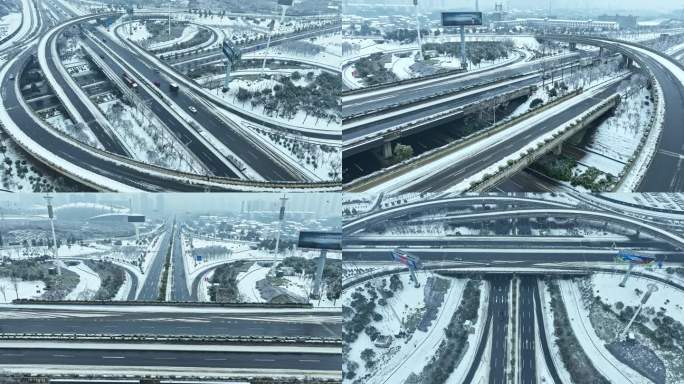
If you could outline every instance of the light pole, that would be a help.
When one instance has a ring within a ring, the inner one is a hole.
[[[424,60],[422,45],[421,30],[420,26],[419,13],[418,0],[414,0],[415,15],[416,19],[417,36],[419,47],[419,60],[422,61]]]
[[[48,212],[48,216],[50,221],[53,241],[53,255],[57,268],[57,272],[60,277],[61,275],[61,266],[58,257],[58,251],[54,226],[54,213],[53,209],[52,202],[53,197],[48,194],[47,193],[44,197],[47,203]]]
[[[280,198],[281,204],[281,205],[279,213],[279,217],[278,230],[276,234],[275,254],[273,258],[277,258],[279,249],[279,243],[282,230],[282,224],[284,219],[285,211],[285,207],[286,201],[289,199],[284,195]]]
[[[279,23],[281,26],[284,21],[287,8],[292,5],[294,0],[277,0],[276,9],[278,5],[282,5],[282,11]],[[270,47],[272,37],[275,27],[275,19],[271,30],[270,28],[266,47],[264,59],[262,65],[262,74],[265,70],[266,64]]]

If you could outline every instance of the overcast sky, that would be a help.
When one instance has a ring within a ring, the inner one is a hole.
[[[633,10],[645,10],[649,14],[667,12],[684,8],[684,1],[678,0],[564,0],[551,0],[552,9],[577,9],[626,11]],[[511,8],[526,9],[546,9],[548,6],[548,0],[479,0],[481,10],[489,10],[493,9],[496,2],[502,2],[505,8],[507,3]],[[349,0],[350,4],[356,3],[375,4],[381,3],[397,5],[409,5],[414,2],[411,0]],[[446,0],[447,7],[455,9],[460,9],[467,8],[474,9],[475,5],[475,0]],[[440,3],[440,0],[418,0],[424,4],[429,4]]]

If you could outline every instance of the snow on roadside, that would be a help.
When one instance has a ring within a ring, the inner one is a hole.
[[[623,278],[623,274],[596,273],[592,275],[591,280],[594,290],[594,296],[600,296],[602,301],[607,304],[612,305],[618,302],[622,302],[626,306],[639,306],[644,292],[648,292],[648,286],[655,283],[659,290],[651,296],[648,302],[644,305],[644,309],[651,307],[657,310],[661,308],[665,308],[667,315],[684,324],[684,296],[683,292],[668,285],[658,283],[653,280],[636,276],[630,276],[625,287],[618,287]],[[654,323],[651,322],[644,324],[653,329],[657,328]],[[636,294],[637,288],[643,294]]]
[[[42,281],[17,281],[16,291],[14,284],[10,278],[0,277],[0,304],[5,304],[10,303],[15,299],[29,299],[41,297],[45,288],[45,283]]]
[[[256,288],[256,283],[259,281],[264,279],[271,268],[261,266],[257,263],[253,263],[247,271],[238,273],[237,277],[238,287],[242,301],[246,302],[261,303],[265,302]]]
[[[79,282],[75,288],[63,299],[68,300],[86,300],[91,299],[101,286],[101,280],[98,274],[82,262],[78,262],[80,263],[74,266],[65,265],[64,268],[76,273],[79,275]]]
[[[116,295],[111,299],[114,301],[124,301],[128,299],[128,296],[132,288],[132,278],[130,272],[124,268],[124,276],[125,276],[123,284],[120,287]]]
[[[612,383],[618,383],[629,382],[633,384],[648,384],[651,382],[626,365],[622,363],[610,353],[602,342],[597,343],[596,341],[600,340],[589,319],[589,310],[586,309],[581,299],[581,294],[575,282],[567,280],[559,280],[558,282],[560,291],[570,322],[573,332],[579,343],[596,370]]]

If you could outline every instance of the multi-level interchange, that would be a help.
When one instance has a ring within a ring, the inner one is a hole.
[[[0,5],[0,192],[0,243],[0,383],[168,383],[523,384],[684,383],[684,6],[675,0],[505,0],[1,0]]]

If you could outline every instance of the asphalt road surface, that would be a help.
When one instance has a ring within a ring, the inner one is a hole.
[[[180,226],[176,224],[173,235],[174,239],[172,249],[172,262],[173,268],[171,285],[172,283],[172,292],[171,296],[173,301],[192,301],[188,287],[187,282],[184,258],[182,250],[181,231]]]
[[[507,344],[509,313],[509,298],[510,276],[496,276],[491,279],[490,304],[492,307],[492,330],[491,353],[489,379],[489,384],[507,384],[506,370],[508,345]]]
[[[242,352],[156,351],[112,350],[103,349],[99,350],[59,349],[14,349],[0,348],[1,364],[55,365],[122,366],[160,366],[211,368],[285,369],[339,371],[342,363],[342,354],[294,353]]]
[[[518,338],[519,346],[518,350],[520,355],[517,360],[521,379],[520,384],[536,384],[536,374],[535,323],[534,290],[536,286],[536,278],[529,276],[521,276],[519,288],[518,313],[518,320],[517,324],[519,332]]]
[[[404,191],[419,192],[438,192],[443,191],[476,174],[504,158],[511,155],[537,138],[553,130],[571,120],[577,116],[602,102],[616,91],[619,83],[609,87],[595,96],[582,101],[536,124],[532,127],[506,140],[490,146],[476,156],[472,156],[453,163],[449,166],[422,179],[418,182],[407,187]]]
[[[172,229],[167,227],[173,224],[168,223],[166,225],[167,229],[163,234],[160,240],[160,245],[155,258],[150,265],[148,270],[145,275],[145,279],[141,290],[137,299],[144,301],[154,301],[158,299],[160,294],[159,289],[161,278],[164,268],[165,259],[170,246],[171,241]]]
[[[0,332],[11,333],[63,333],[114,334],[131,335],[135,334],[158,335],[230,336],[271,336],[294,337],[341,337],[341,323],[338,316],[321,314],[303,315],[295,312],[253,313],[246,310],[240,313],[220,313],[202,312],[202,308],[198,308],[193,313],[173,312],[154,312],[154,307],[150,307],[147,311],[138,310],[124,311],[100,311],[86,308],[82,310],[56,309],[4,308],[0,318]]]

